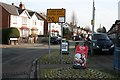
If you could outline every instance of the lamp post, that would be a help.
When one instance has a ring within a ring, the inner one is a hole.
[[[92,41],[91,50],[91,54],[93,54],[93,42],[94,37],[93,33],[94,35],[94,30],[95,18],[95,5],[94,0],[93,1],[93,11],[91,24],[92,26]]]

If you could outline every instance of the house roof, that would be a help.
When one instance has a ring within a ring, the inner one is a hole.
[[[31,17],[32,17],[35,12],[28,12]]]
[[[39,20],[44,20],[37,12],[36,15]]]
[[[19,15],[26,9],[20,9],[19,7],[15,6],[18,11]]]
[[[35,14],[39,21],[40,20],[44,20],[42,16],[37,12],[31,10],[27,10],[29,14],[31,17]]]
[[[37,12],[37,16],[43,20],[46,20],[46,16],[42,14],[38,13]]]
[[[32,17],[35,12],[31,10],[26,9],[31,17]]]
[[[12,15],[18,15],[18,13],[15,6],[14,5],[10,5],[5,3],[0,2],[0,6],[2,6],[6,11]]]
[[[31,17],[35,14],[38,19],[39,20],[43,20],[38,14],[37,16],[38,13],[34,11],[30,10],[27,10],[29,14]]]
[[[21,9],[18,7],[17,6],[4,3],[0,2],[0,6],[1,6],[7,11],[11,14],[14,15],[20,15],[23,11],[27,10],[27,11],[32,18],[33,14],[35,14],[39,20],[46,20],[46,16],[42,14],[40,14],[37,12],[27,9]]]
[[[27,9],[20,9],[19,7],[15,6],[18,11],[19,15],[23,13],[25,11],[27,11],[28,18],[29,17],[31,17],[29,13]]]

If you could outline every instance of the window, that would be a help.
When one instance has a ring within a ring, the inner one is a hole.
[[[56,33],[52,32],[52,36],[55,36],[55,34]]]
[[[102,39],[109,40],[108,36],[105,34],[94,34],[94,40],[101,40]]]
[[[37,24],[36,20],[32,20],[32,24],[35,25]]]
[[[28,37],[28,32],[29,34],[28,30],[23,29],[22,32],[22,37]]]
[[[54,28],[54,25],[51,27]]]
[[[23,17],[22,20],[22,24],[27,24],[27,18]]]

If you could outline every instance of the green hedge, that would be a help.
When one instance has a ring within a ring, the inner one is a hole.
[[[38,37],[49,37],[49,35],[38,35]]]
[[[8,44],[9,40],[9,38],[19,38],[20,37],[20,33],[18,29],[13,27],[11,28],[4,28],[0,29],[1,34],[2,33],[1,37],[2,35],[1,39],[2,37],[2,42],[1,40],[2,44]]]
[[[20,37],[20,33],[18,29],[13,27],[11,28],[9,28],[9,38],[19,38]]]
[[[9,29],[0,29],[0,30],[2,34],[2,44],[8,44],[9,37],[8,39],[9,32]]]

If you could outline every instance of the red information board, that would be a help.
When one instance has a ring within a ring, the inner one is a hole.
[[[75,65],[78,65],[82,67],[86,67],[86,62],[88,51],[88,46],[76,46],[76,52],[74,60]]]

